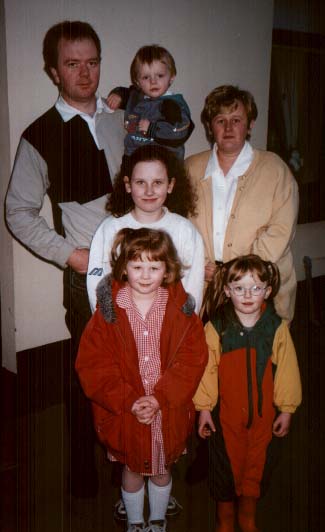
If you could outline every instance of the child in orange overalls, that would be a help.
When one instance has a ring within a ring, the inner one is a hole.
[[[299,371],[294,347],[287,324],[276,314],[272,300],[279,288],[279,273],[277,267],[255,255],[247,255],[232,260],[218,268],[207,295],[207,309],[210,319],[205,328],[209,352],[209,362],[194,399],[196,409],[200,411],[198,432],[202,438],[210,437],[210,487],[217,501],[218,532],[234,532],[235,504],[238,497],[238,521],[243,532],[258,532],[255,522],[256,502],[260,495],[260,486],[263,475],[267,450],[273,435],[283,437],[288,433],[292,415],[301,401],[301,388]]]

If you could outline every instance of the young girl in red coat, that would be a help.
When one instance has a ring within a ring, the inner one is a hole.
[[[166,232],[143,228],[139,229],[122,229],[118,234],[112,248],[112,274],[101,281],[97,291],[98,307],[82,335],[76,366],[83,389],[92,402],[95,428],[100,440],[107,449],[110,458],[125,464],[122,479],[122,494],[128,518],[128,532],[143,530],[150,532],[162,532],[166,530],[165,515],[172,483],[170,468],[185,450],[186,441],[194,422],[194,407],[192,399],[207,362],[207,349],[201,321],[194,312],[194,303],[192,297],[186,294],[181,283],[181,265],[170,237]],[[149,522],[146,528],[143,514],[144,500],[144,477],[148,477],[148,490],[150,510]]]
[[[203,438],[210,436],[209,478],[211,491],[217,500],[218,520],[217,532],[235,532],[235,503],[238,502],[238,517],[240,528],[243,532],[258,532],[255,522],[256,503],[258,498],[268,450],[273,436],[282,437],[288,434],[292,415],[301,401],[301,389],[299,371],[294,347],[287,324],[276,314],[272,300],[279,288],[279,272],[277,266],[254,255],[246,255],[232,260],[219,267],[207,294],[207,309],[210,319],[205,328],[209,352],[209,361],[193,401],[199,411],[199,435]]]

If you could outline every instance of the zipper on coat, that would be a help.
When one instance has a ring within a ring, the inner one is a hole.
[[[251,356],[251,352],[250,347],[249,334],[245,333],[246,337],[246,363],[247,379],[248,401],[248,419],[247,423],[246,428],[250,428],[252,424],[253,418],[253,408],[252,385],[252,379]]]

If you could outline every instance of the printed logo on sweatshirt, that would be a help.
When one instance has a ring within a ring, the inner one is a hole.
[[[92,275],[101,276],[103,273],[103,268],[96,268],[98,267],[94,268],[88,273],[88,275]]]

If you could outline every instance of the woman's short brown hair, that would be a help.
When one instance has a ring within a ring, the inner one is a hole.
[[[143,254],[147,256],[149,260],[165,262],[166,268],[166,275],[162,284],[164,286],[180,281],[182,274],[182,264],[178,256],[176,249],[170,236],[164,231],[145,228],[134,229],[128,228],[124,228],[118,232],[113,243],[111,254],[111,264],[113,277],[118,281],[122,281],[126,280],[126,276],[125,272],[127,263],[130,261],[142,260]]]
[[[201,114],[201,120],[205,129],[207,138],[210,143],[213,144],[215,139],[211,127],[213,119],[220,113],[223,108],[237,107],[237,102],[241,102],[245,109],[248,123],[248,127],[250,127],[251,122],[257,118],[258,112],[254,98],[251,93],[245,90],[242,90],[235,86],[229,85],[222,85],[212,90],[205,99],[205,104]],[[251,135],[247,134],[247,139],[249,139]]]
[[[137,85],[139,69],[139,67],[145,64],[151,65],[155,61],[159,61],[165,64],[169,70],[172,77],[175,77],[177,72],[175,63],[174,59],[168,50],[156,44],[142,46],[137,52],[131,64],[130,71],[130,75],[133,85]]]

